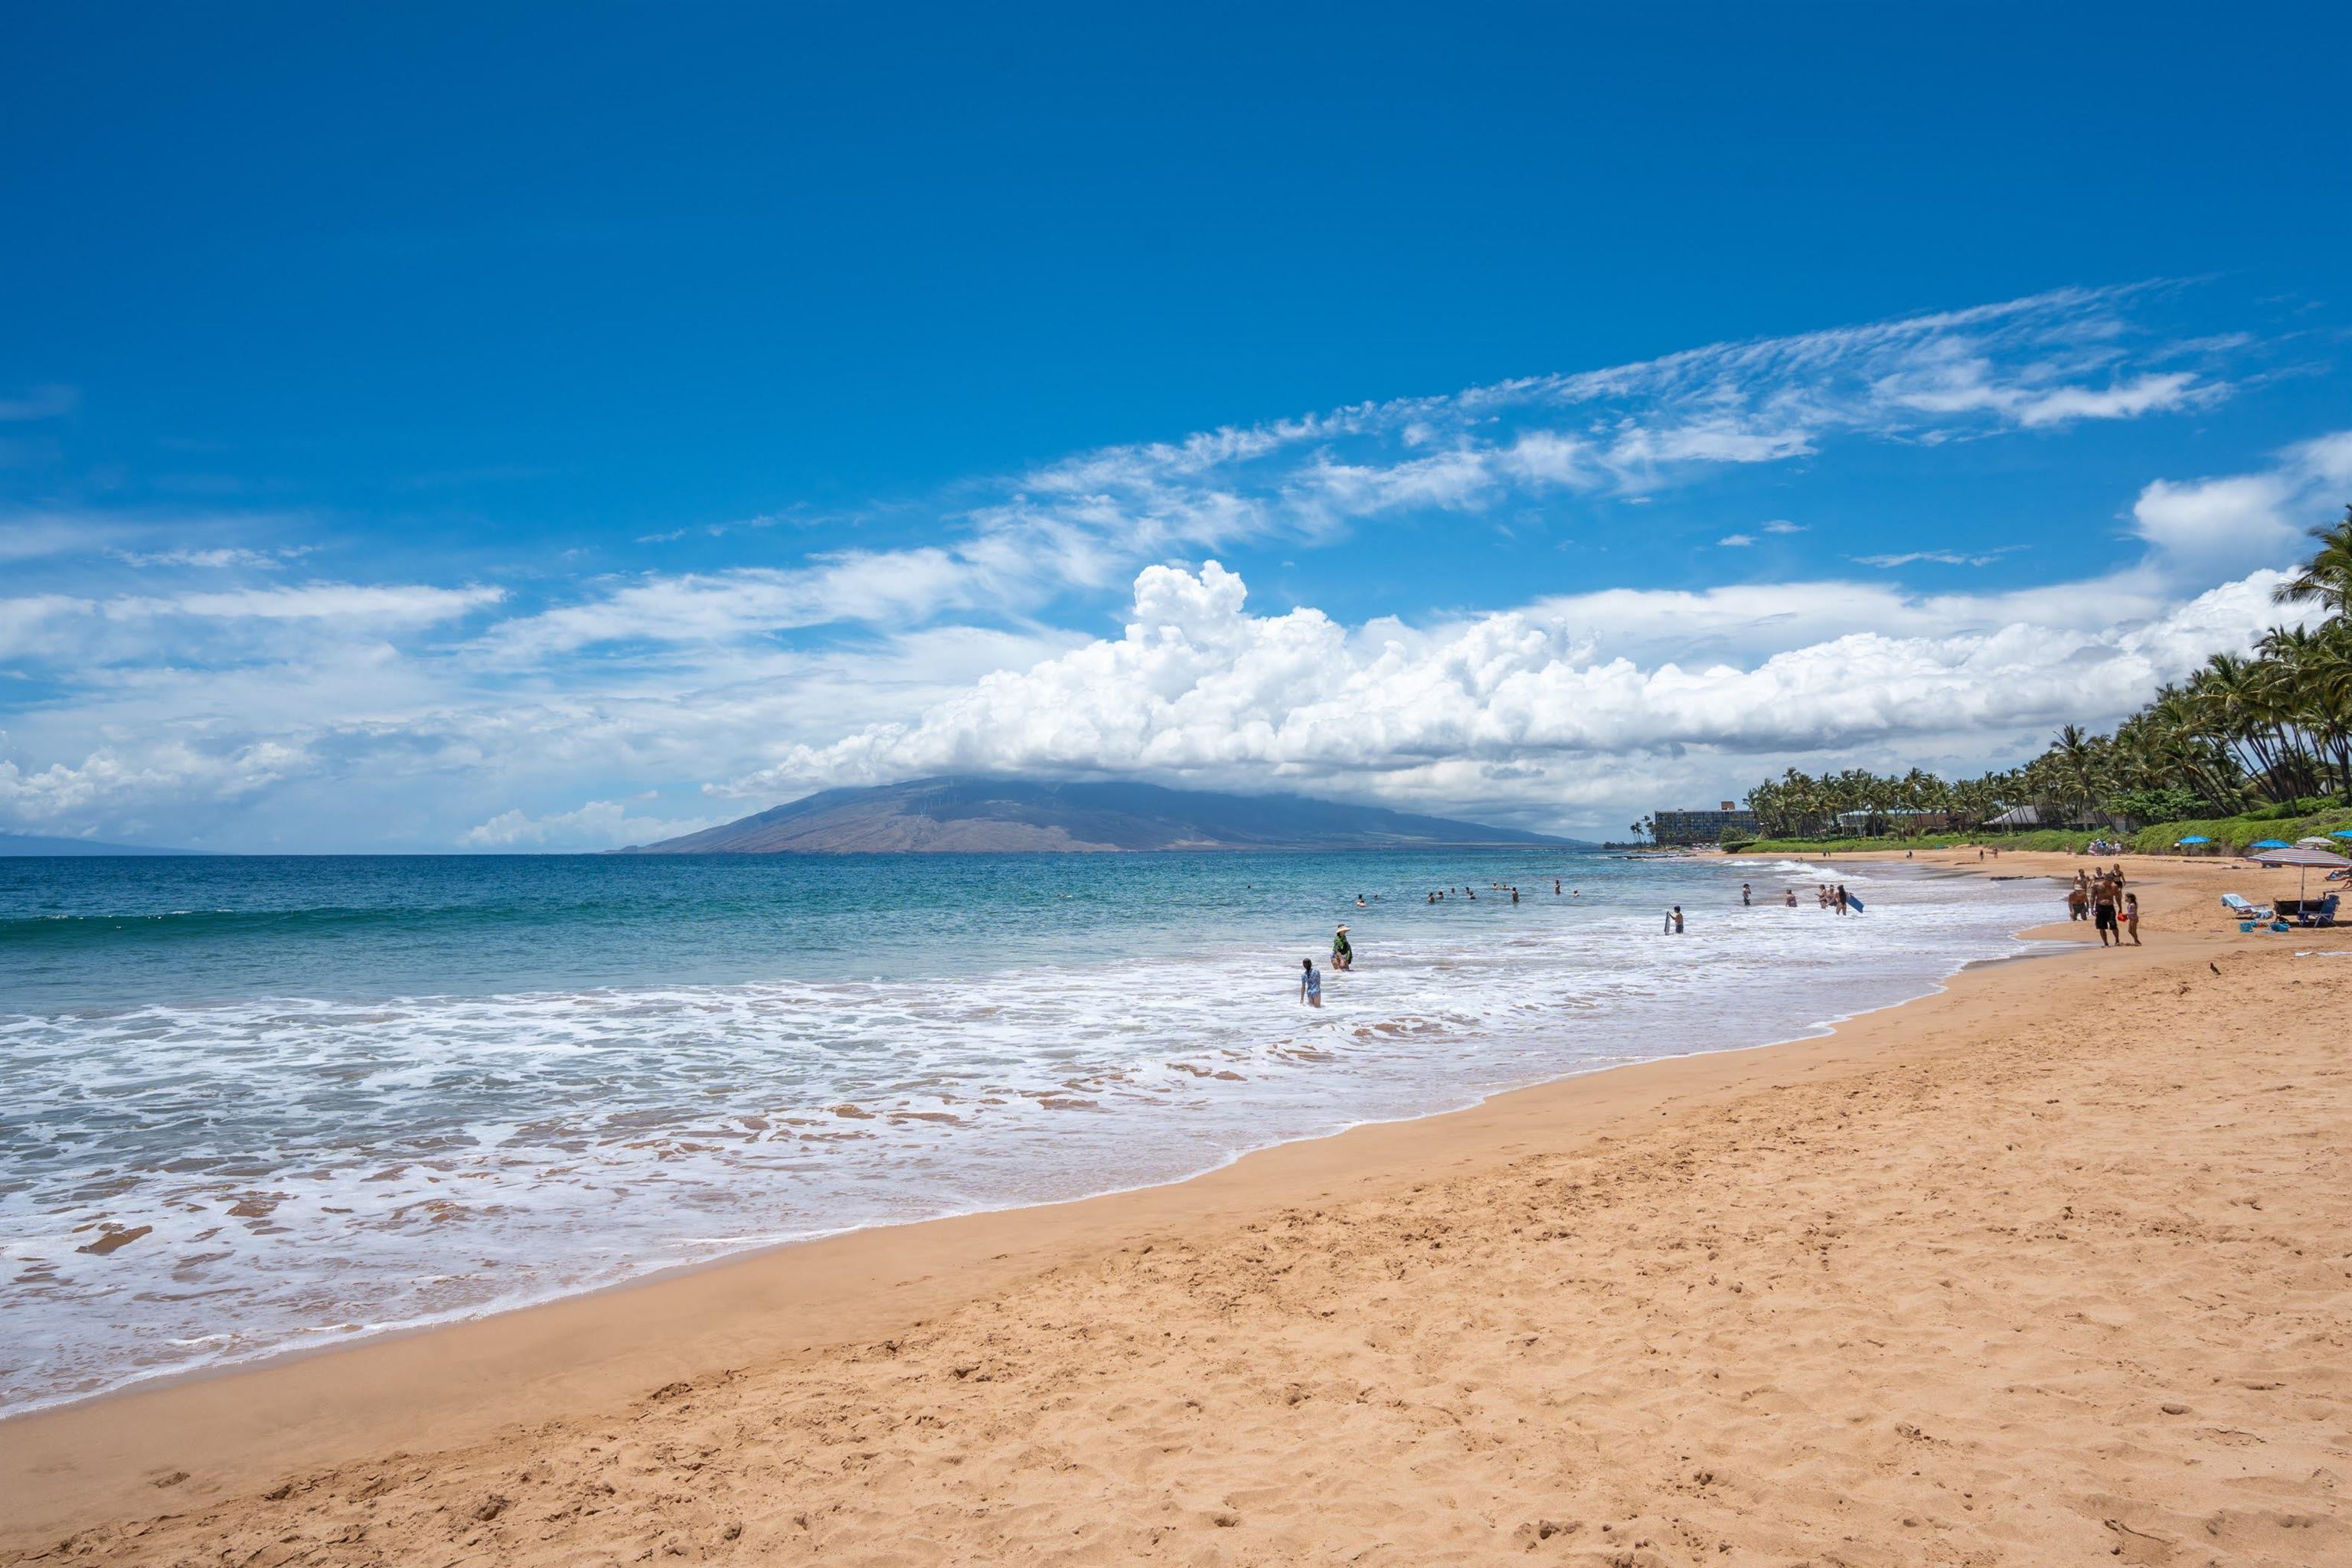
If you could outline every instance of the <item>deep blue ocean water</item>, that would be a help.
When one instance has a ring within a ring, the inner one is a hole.
[[[1841,866],[1622,858],[1586,850],[1513,849],[1403,853],[797,858],[443,857],[0,859],[0,1411],[93,1393],[137,1377],[514,1305],[768,1242],[1178,1179],[1273,1142],[1468,1104],[1494,1090],[1641,1058],[1762,1044],[1926,992],[1966,962],[2020,951],[2008,933],[2034,918],[2025,887]],[[1360,966],[1327,980],[1321,1011],[1297,1003],[1298,960],[1325,960],[1338,921],[1349,922]],[[1843,921],[1816,908],[1810,889],[1827,873],[1865,893],[1871,912]],[[1660,930],[1673,903],[1685,907],[1685,936]]]

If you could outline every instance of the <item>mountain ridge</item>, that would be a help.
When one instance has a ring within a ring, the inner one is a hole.
[[[1089,853],[1202,849],[1326,849],[1510,846],[1580,847],[1583,841],[1486,825],[1286,795],[1237,795],[1130,783],[1071,783],[950,775],[880,786],[826,790],[698,833],[613,851],[619,854],[772,853],[788,854],[1063,852]]]
[[[138,846],[63,837],[0,832],[0,857],[181,857],[202,856],[205,851],[152,846]]]

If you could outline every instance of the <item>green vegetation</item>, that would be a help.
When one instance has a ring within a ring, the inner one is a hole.
[[[2352,819],[2352,504],[2340,523],[2312,531],[2320,547],[2277,592],[2278,603],[2318,603],[2327,613],[2318,626],[2274,627],[2262,637],[2252,658],[2218,653],[2183,684],[2162,688],[2152,701],[2105,736],[2066,724],[2045,752],[2018,768],[1952,782],[1916,768],[1898,776],[1853,770],[1813,776],[1794,769],[1759,784],[1746,796],[1763,833],[1750,850],[1797,852],[1887,847],[1891,833],[1911,847],[1978,841],[1992,820],[2015,808],[2031,806],[2043,826],[1997,839],[2016,847],[2076,847],[2092,838],[2124,839],[2141,851],[2168,849],[2179,837],[2203,834],[2221,847],[2326,832]],[[1843,837],[1862,813],[1864,837]]]
[[[2127,832],[2116,829],[2037,829],[2020,832],[1936,833],[1897,837],[1767,837],[1743,845],[1740,853],[1800,855],[1902,848],[1943,848],[1993,845],[2008,849],[2078,852],[2095,839],[2124,843],[2132,853],[2173,854],[2181,838],[2200,836],[2212,841],[2210,845],[2192,847],[2189,852],[2236,854],[2256,841],[2276,838],[2292,843],[2305,837],[2326,836],[2338,829],[2352,829],[2352,805],[2323,797],[2225,817],[2190,818],[2151,825]]]

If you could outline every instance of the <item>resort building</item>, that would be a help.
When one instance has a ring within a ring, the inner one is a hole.
[[[1759,832],[1757,815],[1753,811],[1738,807],[1733,801],[1722,801],[1717,810],[1656,809],[1652,816],[1653,838],[1660,846],[1685,846],[1717,843],[1727,827],[1752,836]]]

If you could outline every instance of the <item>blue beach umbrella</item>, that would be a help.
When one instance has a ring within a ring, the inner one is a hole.
[[[2352,839],[2352,828],[2333,830],[2329,836],[2337,838]]]
[[[2286,841],[2273,839],[2265,839],[2255,843],[2250,847],[2255,849],[2270,849],[2292,847]]]
[[[2206,836],[2187,836],[2176,842],[2179,845],[2200,845],[2209,843],[2212,841]]]

